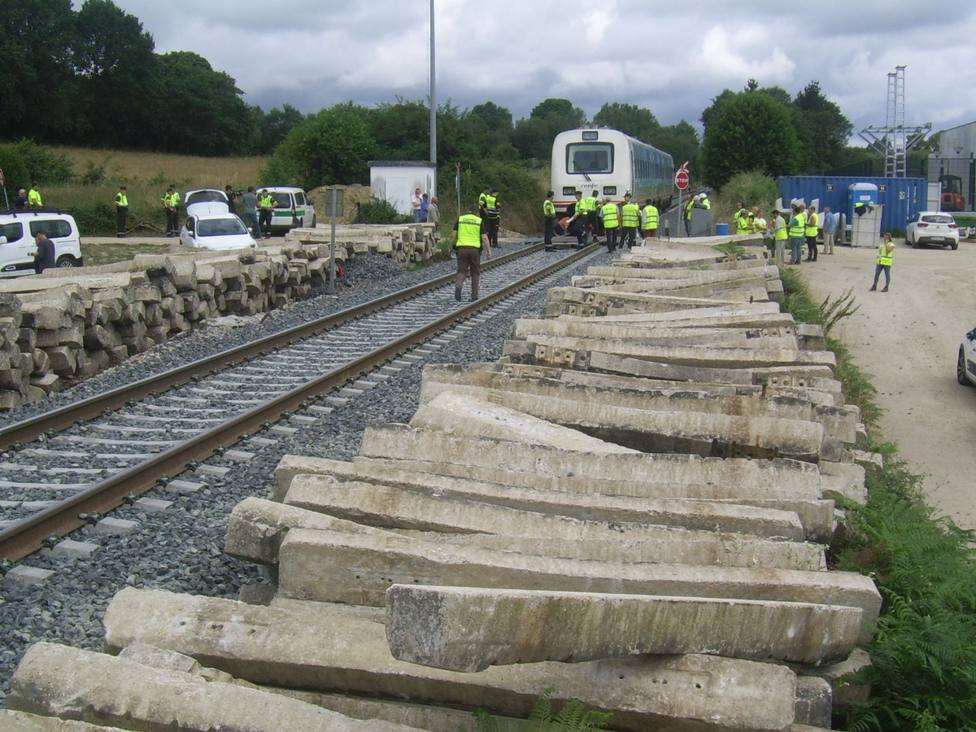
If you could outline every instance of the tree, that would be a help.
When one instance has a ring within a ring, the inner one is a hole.
[[[705,177],[712,184],[720,188],[736,172],[758,170],[774,177],[796,171],[796,157],[799,143],[788,109],[767,95],[761,93],[746,91],[726,97],[710,116],[710,120],[705,132],[703,151]]]
[[[330,183],[368,183],[368,161],[376,156],[377,146],[370,132],[365,109],[351,103],[345,103],[328,108],[308,117],[292,129],[275,151],[263,176],[273,183],[300,185],[308,189]]]
[[[701,146],[697,132],[693,126],[686,121],[683,120],[677,124],[658,128],[649,139],[650,144],[671,155],[675,163],[675,167],[687,161],[690,165],[692,170],[696,170],[700,161]]]
[[[63,141],[72,139],[75,122],[73,104],[75,97],[72,57],[75,15],[72,11],[70,0],[1,0],[0,12],[0,87],[3,91],[0,109],[0,139],[16,139],[25,136],[48,140]]]
[[[654,135],[660,128],[660,124],[651,111],[633,104],[615,102],[613,103],[605,103],[593,118],[595,124],[618,130],[650,144]]]
[[[152,96],[156,72],[156,59],[153,38],[144,31],[138,18],[121,10],[110,0],[86,0],[76,18],[76,34],[72,51],[78,91],[78,109],[81,121],[79,133],[89,144],[133,146],[144,145],[147,132],[151,127],[155,112]]]
[[[532,111],[529,118],[522,119],[516,125],[511,142],[524,158],[548,159],[555,136],[560,132],[581,127],[585,121],[585,113],[566,99],[548,98],[537,105]]]
[[[194,53],[181,51],[158,55],[158,69],[154,110],[153,138],[159,148],[171,151],[204,155],[223,155],[245,150],[252,135],[252,114],[241,98],[242,93],[236,86],[234,79],[225,73],[214,70],[206,59]]]
[[[811,81],[793,100],[795,111],[795,123],[801,146],[800,168],[808,173],[821,173],[839,167],[845,161],[845,148],[852,130],[851,122],[843,115],[838,105],[830,101],[822,94],[819,82]]]
[[[280,108],[273,108],[266,113],[261,113],[259,119],[260,130],[256,147],[256,151],[262,153],[271,153],[293,128],[304,120],[304,116],[298,109],[286,103]]]

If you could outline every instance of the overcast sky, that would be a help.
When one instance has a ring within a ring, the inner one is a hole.
[[[740,89],[751,76],[764,85],[779,85],[794,93],[815,78],[858,128],[884,122],[886,73],[897,64],[907,64],[907,122],[932,122],[936,130],[976,119],[976,53],[976,4],[890,0],[795,3],[759,0],[753,2],[621,0],[437,0],[438,101],[449,99],[463,108],[490,99],[524,117],[539,100],[549,96],[566,97],[592,115],[605,100],[647,105],[665,125],[684,118],[697,123],[702,109],[725,88]],[[158,51],[193,50],[233,76],[251,103],[267,108],[287,102],[307,113],[342,100],[371,103],[426,97],[428,66],[428,2],[399,0],[206,0],[116,0],[119,5],[138,16],[155,39]]]

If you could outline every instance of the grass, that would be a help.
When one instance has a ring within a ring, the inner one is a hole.
[[[113,204],[119,185],[126,184],[129,203],[129,230],[161,234],[165,227],[165,218],[159,200],[169,183],[176,184],[178,191],[202,187],[222,188],[229,184],[238,190],[260,182],[260,172],[266,162],[266,157],[210,157],[55,146],[53,150],[71,160],[78,183],[42,188],[46,205],[63,209],[73,214],[83,235],[112,235],[116,233]]]
[[[86,266],[95,266],[130,260],[140,253],[158,254],[167,252],[169,247],[162,247],[157,245],[133,243],[121,241],[117,242],[95,244],[89,243],[83,243],[81,248],[84,261]]]
[[[849,402],[860,407],[868,432],[867,448],[885,455],[885,468],[867,471],[868,503],[863,507],[849,505],[841,538],[831,547],[831,567],[872,575],[884,600],[875,636],[868,649],[873,662],[859,681],[871,683],[872,693],[867,703],[849,708],[834,721],[840,728],[859,731],[976,730],[976,558],[973,547],[976,536],[936,513],[925,501],[921,478],[898,456],[896,446],[879,438],[881,412],[874,387],[838,341],[828,337],[828,346],[837,356],[839,377]],[[798,321],[823,323],[823,310],[811,297],[799,274],[788,270],[783,274],[787,308]]]

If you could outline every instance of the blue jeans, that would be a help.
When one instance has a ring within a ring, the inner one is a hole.
[[[876,264],[876,266],[872,288],[873,289],[877,287],[878,281],[883,270],[885,277],[885,288],[890,287],[891,271],[891,266],[889,265]]]
[[[802,252],[805,241],[803,237],[790,237],[791,251],[791,255],[790,264],[800,264],[802,257]]]

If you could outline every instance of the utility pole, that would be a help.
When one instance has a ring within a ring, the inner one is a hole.
[[[436,195],[437,138],[437,111],[435,77],[435,19],[434,0],[430,0],[429,22],[430,26],[430,62],[429,85],[430,111],[430,161],[435,167],[434,181],[431,196]]]

